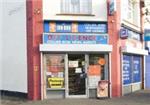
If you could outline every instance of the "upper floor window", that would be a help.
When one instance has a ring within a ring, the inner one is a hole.
[[[134,21],[135,7],[136,1],[134,0],[128,0],[128,6],[127,19],[132,22]]]
[[[121,16],[122,14],[122,19],[129,22],[130,23],[136,25],[136,26],[140,26],[140,0],[122,0],[122,12]]]
[[[92,14],[92,0],[61,0],[61,13],[64,14],[90,14],[88,15]]]

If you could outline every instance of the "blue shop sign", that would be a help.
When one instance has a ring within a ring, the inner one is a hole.
[[[124,27],[123,26],[120,30],[120,38],[125,39],[129,38],[134,39],[140,41],[141,41],[141,35],[140,34],[133,31]]]
[[[46,44],[107,44],[107,40],[108,40],[106,35],[70,35],[66,34],[58,35],[54,34],[56,35],[52,34],[44,34],[43,37],[43,43]]]
[[[83,32],[88,33],[107,33],[107,25],[103,23],[104,24],[100,23],[78,23],[78,32],[85,33]]]
[[[140,57],[136,56],[133,56],[133,78],[132,82],[134,83],[137,82],[141,82],[141,67],[140,64],[141,66],[140,60],[141,62]]]
[[[121,28],[120,31],[120,38],[124,38],[122,39],[127,38],[128,38],[128,30],[124,28]]]
[[[150,29],[145,29],[144,36],[144,40],[146,41],[150,41]]]
[[[105,23],[100,23],[94,22],[96,23],[92,22],[93,23],[89,22],[90,23],[84,22],[78,22],[80,23],[72,22],[53,22],[45,21],[44,24],[44,32],[47,33],[51,32],[66,33],[77,33],[75,32],[80,33],[107,33],[107,24]]]
[[[130,84],[132,80],[131,75],[132,71],[131,73],[131,56],[125,55],[123,55],[123,83],[124,85],[129,84]]]

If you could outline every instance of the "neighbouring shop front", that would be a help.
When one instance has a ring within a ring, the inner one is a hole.
[[[112,46],[108,44],[107,24],[98,22],[98,23],[88,22],[90,23],[84,22],[58,22],[44,21],[44,23],[43,44],[40,45],[41,57],[41,66],[42,64],[41,73],[41,81],[42,85],[41,88],[42,97],[43,99],[48,98],[81,98],[96,97],[97,91],[96,91],[98,83],[100,80],[104,80],[111,81],[110,78],[110,55],[109,57],[111,50],[112,52]],[[108,98],[110,95],[110,86],[109,88],[105,94],[108,94]]]
[[[127,28],[123,27],[122,28],[122,34],[121,32],[122,44],[121,48],[122,50],[122,93],[123,95],[134,92],[143,88],[144,80],[143,81],[144,75],[144,68],[145,62],[144,64],[145,55],[149,54],[148,53],[144,48],[142,45],[142,38],[140,34]]]

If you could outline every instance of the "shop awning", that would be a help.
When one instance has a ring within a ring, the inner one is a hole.
[[[112,50],[112,45],[98,44],[90,44],[92,45],[86,44],[40,44],[40,51],[45,52],[111,52]]]
[[[129,46],[123,46],[125,47],[121,47],[121,51],[124,53],[134,54],[141,55],[148,55],[148,51],[144,49],[136,48]]]

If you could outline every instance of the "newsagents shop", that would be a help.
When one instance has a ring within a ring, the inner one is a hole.
[[[40,76],[44,79],[42,80],[42,84],[46,84],[42,86],[42,93],[44,98],[71,97],[96,97],[96,90],[98,83],[98,81],[102,80],[106,80],[109,81],[109,77],[110,73],[109,68],[109,55],[112,50],[112,46],[108,44],[107,23],[103,22],[78,22],[56,21],[44,21],[44,25],[43,42],[40,46],[41,55],[42,59],[42,76]],[[107,93],[109,96],[109,90],[110,88],[108,87]]]

